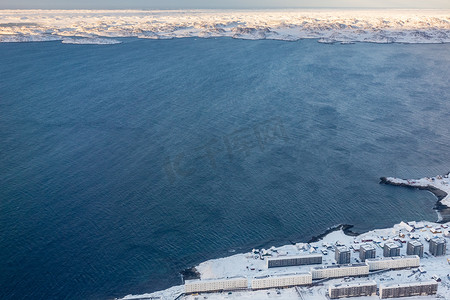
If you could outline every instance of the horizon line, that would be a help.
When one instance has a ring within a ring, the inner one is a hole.
[[[123,8],[81,8],[16,8],[0,8],[0,10],[139,10],[143,11],[160,10],[174,11],[179,10],[268,10],[272,9],[277,10],[302,9],[316,9],[320,10],[325,9],[340,10],[338,9],[347,10],[410,10],[412,9],[417,10],[450,10],[450,8],[412,7],[312,7],[308,6],[300,7],[302,6],[294,7],[265,7],[253,8],[249,7],[221,8],[220,7],[216,8],[207,7],[203,8]]]

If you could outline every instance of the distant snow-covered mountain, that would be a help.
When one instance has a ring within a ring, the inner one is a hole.
[[[122,10],[0,10],[0,42],[21,42],[59,40],[75,43],[117,43],[116,39],[109,42],[103,38],[132,37],[158,39],[193,37],[209,38],[214,37],[229,37],[245,39],[271,39],[291,41],[306,38],[315,38],[328,42],[418,43],[450,43],[450,11],[440,10],[367,10],[363,11],[347,10],[258,10],[254,11],[242,10],[183,10],[156,11]],[[79,37],[84,39],[68,39],[63,37]]]

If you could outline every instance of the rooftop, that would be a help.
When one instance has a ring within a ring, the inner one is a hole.
[[[430,240],[436,243],[446,243],[445,239],[441,237],[437,237]]]
[[[363,286],[368,286],[377,285],[377,283],[373,280],[369,281],[364,281],[349,283],[342,283],[332,284],[328,285],[331,287],[335,287],[337,288],[342,287],[346,287]]]
[[[407,255],[405,256],[386,257],[382,257],[370,259],[366,259],[366,262],[371,261],[389,260],[399,260],[404,259],[419,258],[419,256],[415,255]]]
[[[387,247],[392,249],[393,248],[400,248],[400,247],[397,243],[391,242],[389,242],[385,244],[386,247],[387,245]]]
[[[319,269],[323,269],[340,268],[357,267],[367,266],[367,264],[363,263],[353,263],[355,264],[333,265],[328,265],[313,267],[312,269],[318,270]]]
[[[375,250],[375,249],[372,245],[368,244],[364,244],[360,246],[360,249],[369,250]]]
[[[348,247],[346,246],[336,246],[336,250],[338,250],[340,252],[344,252],[349,251]]]
[[[402,283],[380,284],[380,288],[382,287],[386,288],[387,287],[405,287],[414,286],[427,285],[436,284],[437,286],[437,282],[435,281],[427,281],[423,282],[418,282]]]
[[[281,278],[295,276],[300,276],[311,275],[311,273],[307,272],[301,272],[299,273],[292,273],[277,275],[273,275],[257,276],[253,277],[253,279],[257,279],[272,278]]]
[[[424,245],[420,242],[416,240],[410,240],[412,241],[407,242],[414,246],[420,246]]]

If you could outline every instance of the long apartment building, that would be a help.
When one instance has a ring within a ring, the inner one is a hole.
[[[365,281],[349,283],[329,284],[329,295],[330,299],[334,299],[352,297],[371,296],[376,295],[377,289],[377,282],[373,281]]]
[[[235,277],[233,278],[216,279],[204,280],[186,280],[184,286],[186,295],[187,294],[201,292],[210,292],[231,290],[244,289],[248,289],[248,279],[244,277]]]
[[[350,276],[361,276],[369,274],[369,266],[364,263],[358,263],[356,264],[340,265],[324,266],[320,266],[311,268],[312,279],[330,278],[334,278]]]
[[[251,282],[251,288],[255,290],[258,289],[285,287],[304,285],[308,285],[312,283],[312,275],[309,273],[297,273],[295,274],[289,274],[277,276],[273,276],[255,277]]]
[[[407,256],[387,257],[370,259],[366,259],[366,262],[369,267],[369,270],[372,271],[386,269],[398,269],[412,267],[419,267],[420,263],[420,258],[416,254],[411,256]]]
[[[322,263],[322,255],[320,254],[309,254],[311,255],[289,256],[274,258],[268,258],[267,261],[267,267],[270,268],[278,267],[295,266],[301,265],[320,264]]]
[[[437,293],[438,283],[434,281],[430,281],[428,282],[419,282],[399,284],[380,285],[379,290],[379,295],[381,299],[388,298],[409,297],[414,296],[418,296],[433,295]]]

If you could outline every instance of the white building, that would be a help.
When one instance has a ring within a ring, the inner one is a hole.
[[[422,222],[410,221],[412,222],[407,222],[407,224],[411,226],[415,229],[420,229],[425,227],[424,223]]]
[[[364,263],[359,263],[357,264],[341,265],[323,266],[311,268],[312,279],[331,278],[343,277],[350,276],[360,276],[369,274],[369,266]]]
[[[243,277],[236,277],[232,278],[217,279],[203,280],[186,280],[184,285],[185,289],[185,293],[208,292],[229,290],[244,289],[248,289],[248,282],[247,278]]]
[[[274,288],[279,287],[284,287],[304,285],[308,285],[312,283],[312,275],[309,273],[297,273],[295,274],[290,274],[278,276],[273,276],[255,277],[251,282],[251,288],[255,290],[258,289]]]
[[[409,256],[386,257],[381,258],[367,259],[366,262],[368,264],[370,272],[371,271],[385,269],[396,269],[412,267],[419,267],[420,263],[420,258],[416,255]]]
[[[414,229],[415,228],[402,221],[399,225],[401,225],[399,226],[405,229],[409,232],[413,231]]]

